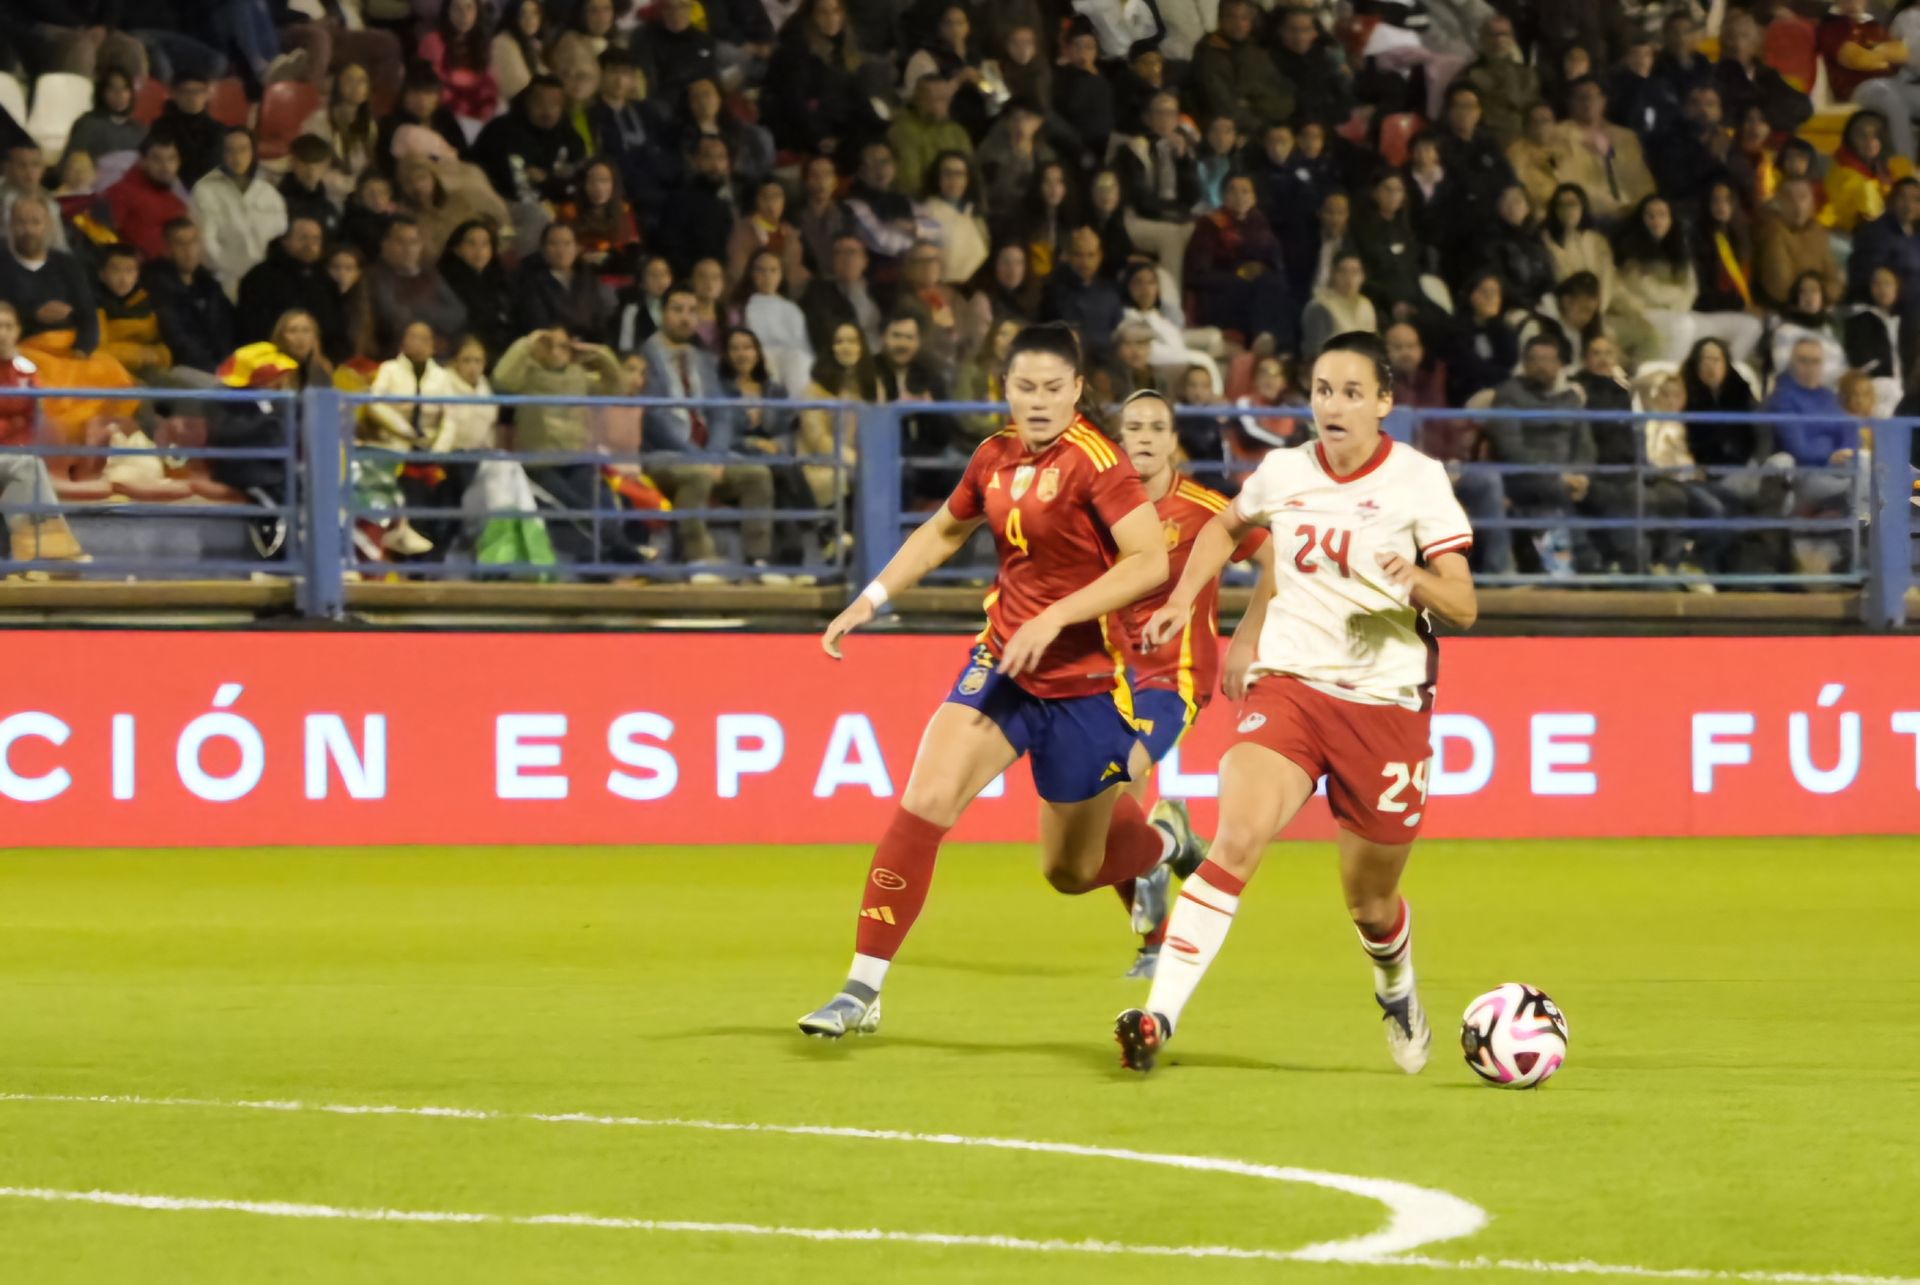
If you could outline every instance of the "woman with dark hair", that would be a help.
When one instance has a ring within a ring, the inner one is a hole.
[[[795,422],[795,413],[778,404],[789,401],[790,393],[769,368],[766,352],[756,332],[745,326],[733,326],[726,331],[719,346],[722,371],[722,386],[728,398],[766,401],[774,405],[748,407],[735,412],[741,416],[740,428],[733,438],[734,445],[767,453],[782,453],[790,450]]]
[[[1555,190],[1541,225],[1542,241],[1560,282],[1580,273],[1591,273],[1599,285],[1600,309],[1632,365],[1657,354],[1659,343],[1636,299],[1622,289],[1613,249],[1607,239],[1593,226],[1586,190],[1574,184],[1563,184]]]
[[[937,27],[907,61],[902,78],[904,85],[911,87],[928,74],[953,82],[956,86],[949,112],[951,118],[962,126],[976,145],[982,140],[990,123],[989,101],[984,90],[986,82],[973,37],[973,24],[969,6],[954,0],[941,8]]]
[[[1762,335],[1762,324],[1754,312],[1754,247],[1750,224],[1732,182],[1722,179],[1710,184],[1695,223],[1697,231],[1691,240],[1696,282],[1700,290],[1693,305],[1701,333],[1722,336],[1740,359],[1750,358]]]
[[[1501,278],[1492,270],[1483,270],[1468,278],[1459,304],[1447,356],[1448,396],[1451,405],[1463,406],[1476,394],[1497,386],[1513,375],[1520,362],[1519,334],[1507,318],[1507,303]]]
[[[1127,265],[1121,275],[1123,303],[1121,330],[1131,323],[1144,324],[1153,332],[1148,361],[1157,369],[1184,369],[1190,366],[1205,367],[1217,387],[1224,386],[1224,377],[1218,363],[1227,353],[1224,336],[1218,328],[1187,328],[1183,316],[1165,296],[1162,271],[1152,262],[1141,261]]]
[[[1774,130],[1764,109],[1755,104],[1743,110],[1736,119],[1732,144],[1726,156],[1726,171],[1745,208],[1758,209],[1772,199],[1782,178],[1773,142]]]
[[[1041,282],[1050,277],[1058,263],[1063,262],[1066,247],[1073,231],[1082,224],[1081,203],[1068,169],[1060,162],[1050,162],[1040,168],[1021,208],[1010,222],[1006,234],[999,239],[1018,242],[1027,249],[1030,273]]]
[[[640,234],[631,209],[624,196],[617,167],[604,157],[589,162],[579,177],[576,199],[562,207],[558,218],[572,224],[579,244],[580,260],[600,276],[628,277],[634,272],[641,246]]]
[[[546,54],[545,10],[541,0],[509,0],[508,17],[490,44],[490,68],[501,101],[512,102],[537,77],[552,72]]]
[[[860,143],[881,132],[881,125],[870,104],[875,79],[891,79],[884,69],[869,68],[849,23],[845,0],[810,0],[782,26],[763,90],[761,109],[780,148],[797,152],[853,157]]]
[[[814,353],[803,312],[790,296],[782,256],[769,249],[756,252],[732,293],[733,315],[737,324],[751,330],[761,344],[779,382],[789,389],[805,387],[813,369]]]
[[[236,297],[240,280],[250,269],[264,261],[271,244],[286,232],[289,220],[285,202],[275,187],[257,175],[255,140],[249,129],[229,129],[222,141],[222,163],[192,186],[192,207],[203,236],[205,262],[221,281],[231,298]]]
[[[339,313],[344,323],[338,334],[322,336],[326,360],[335,366],[346,366],[356,363],[371,363],[375,358],[375,327],[370,288],[366,281],[367,259],[357,247],[349,243],[335,246],[328,258],[327,271],[339,303]]]
[[[1101,238],[1104,271],[1112,272],[1140,256],[1128,228],[1123,202],[1123,187],[1118,173],[1109,167],[1095,172],[1088,186],[1088,208],[1085,221]]]
[[[998,591],[988,597],[989,622],[957,681],[929,722],[911,775],[872,861],[851,969],[837,995],[798,1022],[806,1034],[830,1039],[878,1029],[884,975],[923,907],[942,841],[976,796],[1023,755],[1029,756],[1042,806],[1043,864],[1050,884],[1071,895],[1134,881],[1134,922],[1155,929],[1169,912],[1171,865],[1201,857],[1189,823],[1169,802],[1157,806],[1151,822],[1127,791],[1137,736],[1125,666],[1116,662],[1103,620],[1165,582],[1169,563],[1160,518],[1118,448],[1078,414],[1085,383],[1077,338],[1065,327],[1030,327],[1012,342],[1007,383],[1014,429],[975,450],[960,484],[822,636],[823,649],[838,659],[845,637],[871,621],[881,606],[954,557],[985,524],[999,553]]]
[[[553,74],[566,84],[590,74],[597,80],[600,56],[610,48],[628,49],[627,35],[618,26],[620,9],[615,0],[579,0],[572,10],[572,24],[549,45],[548,58]]]
[[[968,306],[974,315],[972,333],[983,334],[1002,321],[1013,320],[1029,323],[1039,315],[1043,285],[1031,271],[1029,250],[1024,243],[1003,243],[975,275]]]
[[[509,287],[505,269],[499,258],[496,228],[482,220],[470,220],[454,229],[437,264],[439,273],[467,310],[469,328],[488,354],[503,352],[514,336],[508,323]]]
[[[1736,368],[1728,346],[1717,338],[1700,339],[1680,369],[1686,394],[1684,410],[1690,414],[1741,414],[1757,412],[1759,406],[1753,388]],[[1689,423],[1686,430],[1689,453],[1700,466],[1708,468],[1743,468],[1759,464],[1772,452],[1773,433],[1767,424],[1729,423]]]
[[[1917,327],[1903,323],[1906,310],[1900,277],[1893,268],[1881,265],[1870,273],[1867,301],[1845,319],[1844,344],[1847,365],[1876,381],[1891,381],[1891,387],[1905,389],[1907,371],[1912,369]]]
[[[1911,157],[1890,156],[1886,143],[1887,121],[1878,111],[1861,110],[1849,117],[1824,182],[1828,202],[1821,214],[1821,222],[1840,234],[1851,235],[1860,224],[1879,218],[1886,212],[1887,201],[1896,180],[1914,172]]]
[[[148,132],[148,127],[133,118],[134,85],[123,70],[111,69],[103,72],[96,79],[92,108],[76,120],[66,143],[66,153],[83,152],[96,160],[107,155],[120,152],[136,152]]]
[[[875,404],[884,400],[877,367],[863,331],[856,324],[843,323],[834,330],[830,349],[817,357],[804,400]],[[825,409],[802,410],[796,448],[799,454],[830,459],[838,457],[848,478],[857,463],[856,439],[857,413],[850,409],[838,417]],[[843,469],[826,462],[802,466],[816,505],[826,510],[845,498],[842,487]]]
[[[1844,349],[1840,342],[1841,331],[1834,310],[1837,300],[1829,296],[1825,279],[1818,270],[1800,273],[1795,280],[1788,303],[1777,313],[1767,344],[1771,368],[1776,377],[1788,371],[1794,346],[1809,339],[1823,348],[1827,387],[1832,387],[1846,367]]]
[[[491,9],[476,0],[444,0],[432,30],[421,39],[417,56],[433,67],[441,83],[445,104],[462,120],[485,123],[494,117],[501,99],[501,89],[492,61]]]
[[[330,179],[330,186],[347,189],[376,161],[378,130],[371,108],[371,78],[365,67],[349,63],[334,73],[328,101],[305,122],[300,133],[317,135],[327,141],[333,151],[335,176]]]
[[[804,265],[805,244],[801,232],[787,217],[787,190],[778,180],[769,178],[761,183],[755,192],[752,210],[736,221],[729,241],[726,267],[728,280],[742,290],[750,287],[747,277],[749,262],[763,252],[771,252],[779,259],[787,287],[796,293],[804,288],[810,276]]]
[[[1644,198],[1621,225],[1613,245],[1622,296],[1632,301],[1654,330],[1663,358],[1679,362],[1692,348],[1697,331],[1691,314],[1698,291],[1688,240],[1668,201],[1657,195]]]
[[[725,109],[725,98],[717,80],[704,76],[691,80],[685,87],[676,114],[679,125],[678,143],[686,168],[691,172],[700,139],[716,136],[725,142],[732,160],[732,176],[742,188],[751,189],[772,176],[775,154],[771,135],[763,128],[743,121]]]
[[[1510,306],[1532,310],[1560,280],[1543,242],[1524,187],[1515,182],[1502,189],[1495,204],[1497,218],[1493,228],[1478,233],[1480,246],[1479,265],[1500,275]]]
[[[939,226],[943,282],[957,284],[968,281],[988,259],[990,243],[988,225],[976,191],[976,183],[970,158],[958,150],[941,152],[930,165],[926,181],[928,195],[918,212]]]
[[[1427,268],[1427,250],[1413,230],[1407,198],[1406,180],[1396,172],[1386,172],[1374,182],[1370,198],[1354,221],[1353,241],[1365,267],[1368,290],[1382,316],[1397,316],[1402,307],[1420,309],[1424,303],[1419,278]]]

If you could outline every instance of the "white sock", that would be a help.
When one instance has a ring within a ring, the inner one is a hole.
[[[1207,878],[1217,869],[1207,862],[1184,886],[1168,922],[1166,939],[1146,1006],[1148,1011],[1166,1019],[1170,1028],[1177,1028],[1184,1008],[1225,942],[1239,903],[1239,895],[1225,891]]]
[[[1415,981],[1411,947],[1411,914],[1409,905],[1402,898],[1398,927],[1386,941],[1374,941],[1360,931],[1361,944],[1372,959],[1376,994],[1388,1000],[1402,998],[1413,990]]]
[[[849,981],[869,987],[876,995],[880,990],[892,961],[873,956],[856,953],[848,974]]]

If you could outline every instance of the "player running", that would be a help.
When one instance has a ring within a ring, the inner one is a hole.
[[[1382,436],[1379,423],[1391,408],[1390,375],[1382,342],[1372,334],[1352,331],[1328,342],[1314,365],[1311,396],[1319,440],[1312,445],[1271,451],[1230,506],[1200,533],[1178,586],[1145,627],[1149,643],[1179,636],[1201,594],[1250,530],[1268,526],[1275,539],[1278,592],[1268,607],[1237,723],[1238,739],[1220,761],[1219,827],[1208,858],[1184,885],[1167,929],[1167,950],[1144,1009],[1123,1011],[1114,1026],[1124,1067],[1147,1072],[1178,1026],[1185,1006],[1224,943],[1241,895],[1271,840],[1311,797],[1322,774],[1339,833],[1341,879],[1349,911],[1373,964],[1374,985],[1393,1059],[1409,1074],[1425,1066],[1432,1037],[1415,990],[1409,909],[1398,887],[1426,805],[1430,715],[1439,657],[1428,616],[1465,630],[1478,614],[1467,558],[1472,532],[1441,463]]]
[[[1123,639],[1110,632],[1106,618],[1165,584],[1169,565],[1160,523],[1131,463],[1076,411],[1083,388],[1077,339],[1063,326],[1024,329],[1011,345],[1006,388],[1013,426],[982,443],[947,503],[911,535],[879,575],[827,628],[821,644],[837,660],[844,636],[871,620],[880,606],[953,556],[984,521],[992,531],[1000,567],[987,601],[988,624],[953,688],[928,723],[901,801],[873,856],[857,926],[856,952],[845,987],[828,1003],[798,1022],[806,1034],[833,1038],[878,1028],[882,984],[892,960],[924,906],[940,843],[974,797],[1023,755],[1028,755],[1042,808],[1043,872],[1055,889],[1072,895],[1137,879],[1136,909],[1155,922],[1165,914],[1170,859],[1195,841],[1177,817],[1149,819],[1124,791],[1137,735]]]
[[[1203,586],[1187,625],[1161,646],[1136,650],[1131,660],[1135,710],[1142,736],[1134,751],[1128,792],[1144,807],[1151,789],[1153,765],[1165,758],[1210,701],[1221,670],[1217,632],[1218,580]],[[1230,500],[1181,473],[1176,463],[1179,446],[1172,403],[1156,390],[1140,390],[1121,403],[1120,442],[1137,471],[1159,519],[1170,562],[1168,584],[1128,608],[1128,637],[1138,637],[1152,613],[1166,603],[1189,558],[1196,537],[1210,519],[1227,508]],[[1231,555],[1234,562],[1254,560],[1261,570],[1259,584],[1229,648],[1222,688],[1232,700],[1240,700],[1266,602],[1273,590],[1271,545],[1266,530],[1253,531]],[[1153,978],[1166,928],[1163,914],[1132,924],[1143,939],[1127,978]],[[1205,845],[1198,844],[1173,862],[1173,873],[1187,879],[1205,855]],[[1161,803],[1158,816],[1175,809],[1182,825],[1191,828],[1184,803]],[[1115,886],[1124,901],[1134,906],[1136,889],[1126,882]]]

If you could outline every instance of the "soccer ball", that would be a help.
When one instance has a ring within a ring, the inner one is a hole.
[[[1504,1088],[1534,1088],[1548,1080],[1564,1063],[1569,1037],[1567,1018],[1543,991],[1524,983],[1510,982],[1474,999],[1465,1010],[1460,1040],[1467,1065],[1487,1083]]]

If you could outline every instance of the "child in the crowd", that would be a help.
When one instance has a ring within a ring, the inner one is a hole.
[[[121,242],[105,248],[98,278],[101,349],[121,363],[143,384],[163,383],[173,364],[171,352],[162,339],[158,317],[150,295],[140,281],[141,256],[134,248]]]

